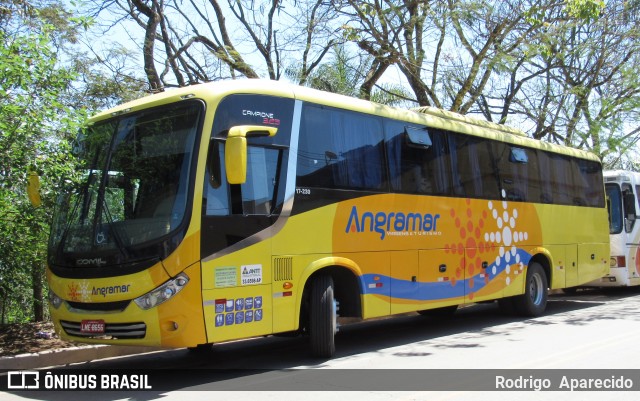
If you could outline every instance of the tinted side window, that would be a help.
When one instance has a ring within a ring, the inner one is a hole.
[[[463,196],[474,198],[499,199],[500,194],[499,187],[499,180],[491,152],[491,142],[485,139],[463,135],[455,135],[456,149],[457,171],[454,176],[457,174],[462,190]]]
[[[388,190],[383,144],[382,119],[377,117],[319,106],[305,105],[302,114],[298,155],[298,186],[369,190]]]
[[[622,232],[623,223],[622,200],[622,196],[620,188],[617,184],[606,184],[606,193],[609,200],[609,214],[610,234],[617,234]]]
[[[294,100],[262,95],[234,94],[223,99],[216,110],[206,166],[207,166],[204,185],[203,215],[208,216],[245,215],[266,215],[277,214],[284,200],[284,182],[286,175],[286,147],[277,145],[289,145],[293,114]],[[241,185],[229,185],[226,180],[226,174],[224,160],[224,142],[230,128],[239,125],[275,126],[279,129],[274,137],[256,137],[248,138],[247,165],[247,182]]]
[[[574,204],[572,197],[575,192],[573,188],[572,171],[572,161],[566,156],[548,152],[538,151],[538,158],[540,165],[540,175],[542,182],[542,192],[541,197],[543,203],[551,203],[569,205]]]
[[[527,181],[525,184],[527,188],[526,191],[527,196],[526,200],[529,202],[538,203],[544,203],[545,199],[543,195],[543,180],[539,158],[539,152],[533,149],[527,148],[522,150],[526,153],[526,163],[519,161],[515,161],[521,168],[526,170]],[[516,147],[515,149],[520,149]]]
[[[599,207],[604,207],[604,195],[602,169],[600,163],[588,160],[574,159],[574,170],[576,170],[575,183],[574,204],[582,204],[586,206]]]
[[[455,159],[448,150],[454,148],[455,144],[451,136],[444,132],[417,126],[412,126],[407,123],[398,121],[387,121],[385,126],[387,142],[387,152],[392,190],[407,193],[446,195],[459,192],[459,183],[452,181],[452,168],[455,164]],[[413,139],[420,136],[411,133],[421,133],[427,139],[423,144]]]
[[[635,200],[633,196],[633,190],[631,185],[626,183],[622,185],[622,198],[623,208],[624,226],[626,233],[631,233],[635,224],[635,219],[629,219],[630,215],[636,215]]]
[[[528,201],[540,196],[533,191],[530,192],[529,182],[536,180],[538,175],[537,160],[535,156],[535,151],[513,145],[498,142],[494,142],[493,145],[494,154],[498,168],[500,177],[500,185],[506,200],[515,201]]]
[[[216,141],[211,144],[208,162],[204,190],[204,196],[203,211],[206,216],[224,216],[233,214],[248,215],[272,215],[281,204],[274,201],[274,195],[277,188],[276,184],[282,179],[278,175],[282,168],[282,150],[249,145],[247,152],[247,179],[245,183],[238,186],[229,186],[226,180],[226,174],[224,162],[224,142]]]

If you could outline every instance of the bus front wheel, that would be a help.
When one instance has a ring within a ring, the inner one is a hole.
[[[311,284],[311,290],[309,302],[309,332],[312,354],[317,357],[328,358],[332,357],[335,352],[335,336],[337,325],[337,318],[333,280],[331,276],[323,274],[314,278]]]
[[[542,315],[546,308],[548,293],[548,284],[547,277],[541,265],[533,261],[529,266],[527,271],[524,294],[513,297],[513,305],[518,314],[529,317],[534,317]]]

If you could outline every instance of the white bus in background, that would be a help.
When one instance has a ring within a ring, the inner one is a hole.
[[[640,208],[640,173],[620,170],[604,171],[604,178],[609,211],[610,242],[611,246],[610,273],[603,277],[589,284],[601,287],[624,287],[640,285],[640,224],[637,220],[637,212]]]

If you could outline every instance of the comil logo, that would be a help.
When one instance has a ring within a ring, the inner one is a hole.
[[[366,211],[360,214],[356,206],[353,206],[345,229],[346,233],[354,232],[361,233],[366,231],[371,232],[375,232],[380,234],[380,240],[384,240],[386,235],[409,235],[413,233],[423,234],[437,232],[437,224],[441,214],[435,214],[416,212],[411,212],[407,213],[401,212]]]
[[[76,265],[79,266],[101,266],[106,265],[107,262],[101,258],[90,258],[92,259],[86,258],[76,259]]]

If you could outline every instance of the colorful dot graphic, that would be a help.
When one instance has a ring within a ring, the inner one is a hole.
[[[529,233],[523,229],[518,229],[519,212],[515,205],[511,207],[506,201],[488,201],[486,209],[479,213],[475,213],[471,206],[471,200],[467,198],[464,209],[450,208],[449,213],[459,233],[459,240],[446,246],[444,251],[460,256],[454,275],[448,279],[454,286],[458,280],[467,278],[468,289],[473,290],[481,279],[486,284],[503,271],[505,272],[505,285],[509,285],[525,268],[518,250],[517,245],[529,239]],[[487,271],[483,271],[482,265],[485,260],[490,267]],[[473,291],[467,293],[471,300],[474,296]]]
[[[518,211],[515,207],[510,211],[506,201],[496,202],[488,201],[488,209],[496,224],[497,230],[485,232],[484,236],[485,240],[490,240],[498,249],[499,255],[496,257],[495,264],[492,268],[493,275],[496,275],[498,270],[504,263],[506,275],[506,285],[508,286],[514,276],[522,272],[524,266],[517,251],[516,243],[528,240],[528,231],[519,231],[516,229],[518,216]],[[511,270],[513,266],[516,270]]]

